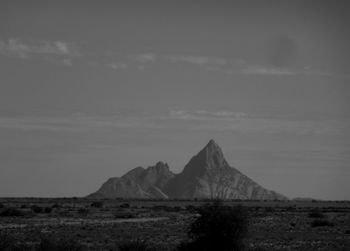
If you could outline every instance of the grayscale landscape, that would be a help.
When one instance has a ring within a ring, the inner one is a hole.
[[[204,1],[184,0],[114,1],[2,0],[0,4],[0,251],[69,251],[94,250],[136,251],[263,251],[350,250],[350,5],[346,0],[294,1],[290,0],[244,1]]]

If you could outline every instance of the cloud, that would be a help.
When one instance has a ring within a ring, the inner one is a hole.
[[[71,58],[66,58],[62,60],[63,65],[70,66],[72,66],[73,62]]]
[[[203,110],[191,111],[177,110],[173,110],[169,112],[170,119],[171,118],[177,119],[192,120],[210,120],[215,119],[213,120],[222,119],[239,119],[243,118],[247,115],[246,114],[242,112],[222,111],[211,111]]]
[[[183,121],[183,124],[188,126],[186,128],[193,130],[227,132],[250,133],[276,134],[285,133],[304,135],[309,135],[340,134],[345,132],[343,129],[350,125],[350,121],[336,121],[326,120],[322,121],[304,120],[300,120],[281,117],[272,118],[249,115],[242,112],[228,111],[210,111],[200,110],[196,111],[174,110],[169,112],[169,119],[172,120]]]
[[[288,75],[291,76],[296,75],[301,72],[297,72],[297,71],[291,69],[276,67],[266,67],[257,65],[255,66],[247,65],[241,69],[241,73],[251,75],[269,75],[284,76]]]
[[[211,65],[219,65],[223,66],[227,64],[228,62],[228,60],[224,58],[216,57],[201,56],[185,55],[174,55],[170,56],[167,56],[166,58],[174,62],[184,62],[200,66]]]
[[[147,53],[145,53],[130,55],[128,57],[130,60],[139,63],[150,63],[155,61],[156,59],[156,54],[151,52]]]
[[[5,55],[21,57],[22,58],[26,58],[32,55],[44,55],[67,56],[74,56],[79,55],[75,47],[65,42],[61,41],[48,41],[44,40],[27,42],[20,41],[19,39],[12,38],[7,41],[0,41],[0,53]]]
[[[240,112],[234,111],[217,111],[197,110],[193,111],[181,110],[173,110],[165,115],[151,113],[139,114],[133,112],[125,114],[103,116],[78,114],[65,115],[4,117],[0,117],[0,130],[11,130],[27,132],[37,131],[42,132],[46,131],[59,133],[64,132],[80,133],[101,132],[123,129],[124,131],[133,132],[137,131],[146,132],[154,131],[167,133],[183,131],[194,131],[210,133],[214,132],[246,133],[271,134],[310,135],[350,135],[350,120],[307,120],[279,117],[261,117]]]
[[[175,63],[183,62],[201,67],[205,70],[210,71],[216,71],[225,73],[230,74],[235,74],[258,75],[275,75],[277,76],[288,75],[290,76],[302,73],[292,69],[281,67],[277,67],[272,65],[268,66],[260,65],[253,64],[241,59],[234,59],[218,57],[201,56],[185,55],[172,55],[163,57],[171,62],[177,62]]]
[[[127,64],[126,63],[118,62],[113,62],[115,63],[110,63],[106,65],[107,67],[112,69],[115,70],[125,69],[127,68]]]
[[[290,39],[286,38],[282,38],[277,41],[278,45],[271,53],[271,58],[269,63],[265,64],[259,64],[241,59],[226,58],[220,57],[201,56],[189,55],[164,55],[162,58],[171,63],[184,63],[200,67],[205,71],[214,72],[218,72],[226,74],[236,74],[251,75],[272,76],[315,76],[350,79],[349,74],[334,73],[329,71],[314,69],[310,66],[304,67],[296,67],[293,60],[297,45]],[[284,47],[288,51],[282,52]]]

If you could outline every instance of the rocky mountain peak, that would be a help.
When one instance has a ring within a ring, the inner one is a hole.
[[[219,146],[214,140],[210,140],[206,146],[196,155],[191,159],[185,167],[184,169],[184,173],[192,176],[192,175],[196,174],[199,175],[208,170],[214,170],[218,169],[229,168],[229,165],[225,159],[222,150]]]
[[[230,166],[226,160],[220,147],[214,140],[210,140],[205,147],[201,150],[187,163],[182,172],[176,175],[170,171],[168,164],[161,161],[157,162],[154,166],[149,166],[146,170],[142,167],[138,167],[130,171],[120,178],[113,178],[104,183],[100,189],[91,195],[100,197],[115,198],[119,197],[124,198],[198,198],[212,198],[235,199],[273,200],[278,199],[283,200],[287,199],[286,197],[264,188],[236,169]]]
[[[211,139],[208,143],[198,154],[199,155],[205,155],[207,162],[214,161],[219,161],[215,164],[220,165],[224,158],[224,156],[222,150],[218,144],[213,140]]]
[[[155,166],[150,167],[148,168],[153,168],[159,170],[164,170],[162,169],[169,170],[169,167],[167,163],[160,161],[158,161]]]

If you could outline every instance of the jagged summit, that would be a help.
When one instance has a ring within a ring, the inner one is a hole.
[[[200,175],[207,170],[214,169],[218,169],[228,168],[229,166],[227,162],[224,157],[223,151],[222,150],[219,146],[214,140],[210,140],[207,145],[194,156],[184,168],[183,174],[186,176]]]
[[[222,150],[212,138],[203,149],[202,149],[187,163],[182,172],[176,175],[171,172],[167,163],[159,161],[153,166],[149,166],[148,168],[138,167],[130,171],[120,178],[111,178],[95,193],[90,196],[114,198],[118,197],[147,198],[182,198],[186,199],[195,198],[211,198],[234,199],[274,200],[276,199],[283,200],[288,198],[269,190],[265,189],[235,168],[229,165],[225,158]]]
[[[215,155],[218,158],[224,158],[222,149],[220,147],[212,138],[208,143],[198,154],[205,154],[207,158],[213,158]]]
[[[167,163],[165,162],[159,161],[155,164],[157,165],[151,166],[150,165],[147,169],[147,170],[150,169],[159,171],[168,170],[169,170],[169,167]]]
[[[222,150],[218,144],[212,139],[207,143],[207,145],[199,152],[206,151],[213,153],[218,152],[222,154]]]
[[[206,146],[206,147],[213,146],[218,146],[215,141],[214,139],[210,139],[207,145]]]

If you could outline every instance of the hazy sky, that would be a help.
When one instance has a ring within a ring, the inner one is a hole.
[[[350,199],[350,4],[346,1],[165,1],[2,1],[0,3],[0,196],[83,196],[95,191],[107,178],[120,175],[134,167],[152,165],[159,161],[167,161],[174,172],[180,172],[184,166],[210,139],[214,139],[222,148],[229,163],[262,185],[291,197],[311,197],[323,199]]]

